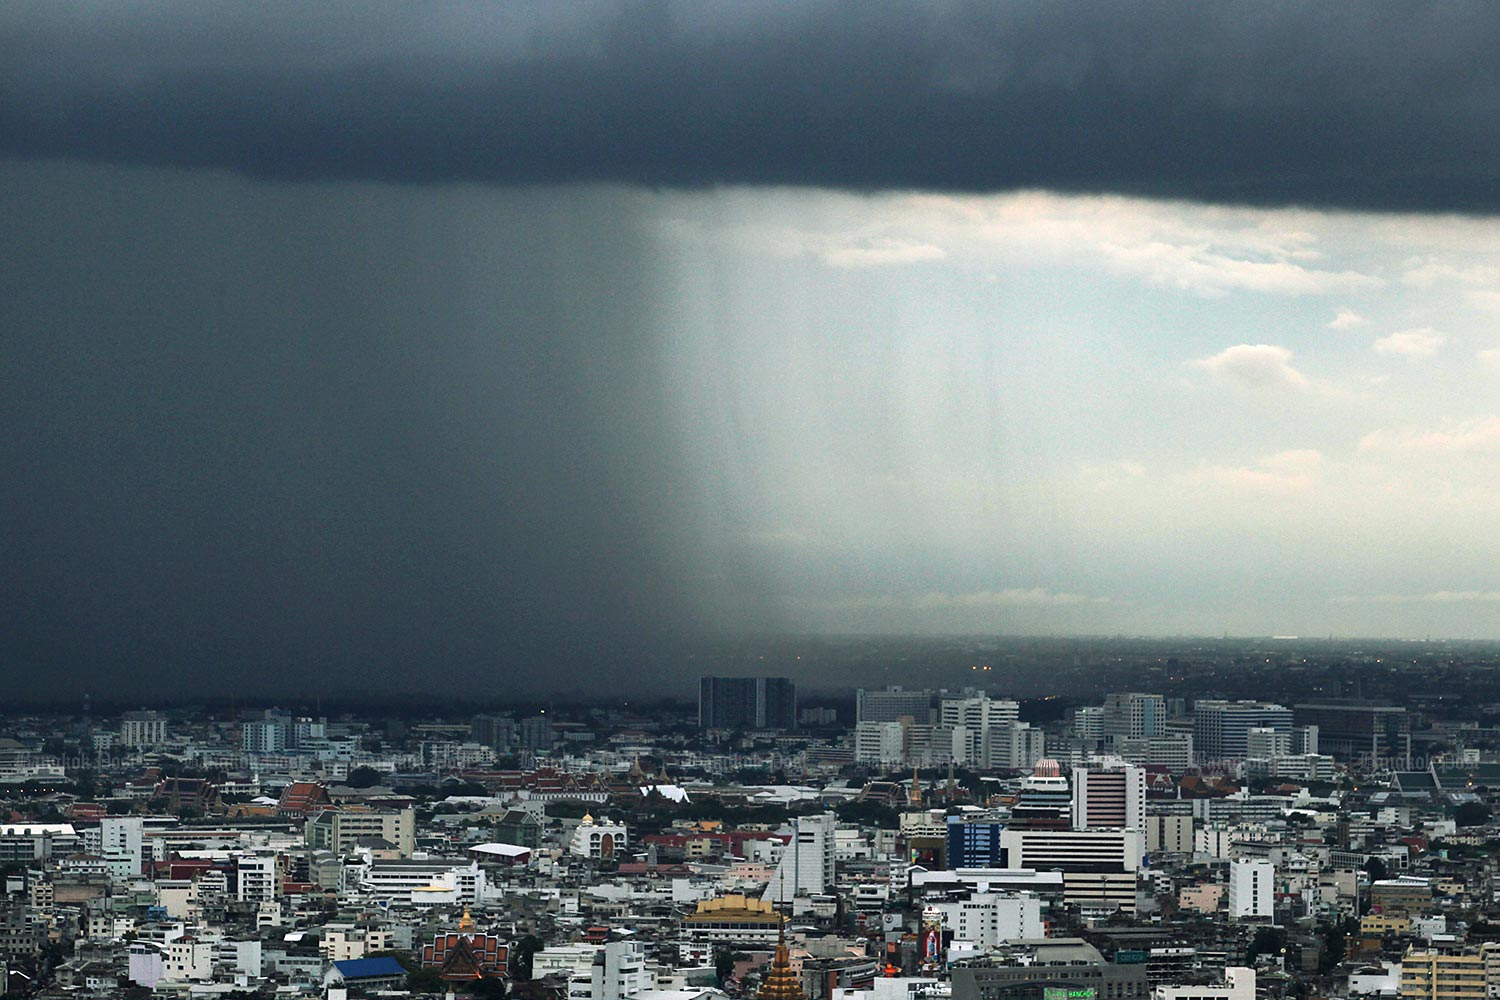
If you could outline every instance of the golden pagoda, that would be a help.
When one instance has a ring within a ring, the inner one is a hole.
[[[769,970],[757,993],[757,1000],[806,1000],[798,976],[792,971],[789,958],[789,951],[786,943],[784,927],[779,930],[777,947]]]

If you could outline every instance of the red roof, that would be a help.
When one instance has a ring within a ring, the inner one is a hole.
[[[508,946],[498,935],[474,934],[466,937],[469,949],[481,968],[487,976],[508,976]],[[455,932],[436,935],[432,942],[423,945],[421,951],[421,963],[424,968],[442,967],[466,936]]]
[[[283,790],[278,805],[278,813],[285,815],[298,815],[306,817],[331,807],[332,803],[326,788],[320,784],[313,782],[295,781]]]

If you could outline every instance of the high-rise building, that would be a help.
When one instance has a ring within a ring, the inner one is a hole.
[[[881,722],[867,721],[857,723],[854,732],[854,758],[856,763],[873,764],[890,767],[904,763],[906,752],[906,727],[900,722]]]
[[[1228,912],[1230,920],[1270,920],[1274,911],[1274,866],[1272,862],[1242,859],[1231,862],[1229,867]]]
[[[981,696],[942,700],[940,708],[940,724],[947,726],[963,726],[974,732],[980,732],[988,728],[1018,721],[1019,704],[1011,700],[999,700]]]
[[[518,728],[519,742],[522,749],[531,750],[549,750],[555,741],[555,733],[551,722],[544,714],[521,719]]]
[[[1102,735],[1102,728],[1103,708],[1099,706],[1083,706],[1076,710],[1073,718],[1072,727],[1073,735],[1080,739],[1099,739]]]
[[[112,877],[123,880],[135,877],[141,873],[143,865],[143,820],[139,817],[115,817],[107,816],[100,819],[99,826],[84,828],[82,838],[85,850],[104,859]]]
[[[1042,919],[1039,897],[1031,893],[991,893],[972,893],[967,899],[927,904],[926,909],[943,913],[943,927],[952,932],[954,939],[985,949],[993,948],[1007,941],[1044,938],[1046,927]]]
[[[313,746],[327,739],[327,722],[326,717],[299,717],[289,723],[288,734],[288,746],[301,748]]]
[[[1292,726],[1292,710],[1277,704],[1254,701],[1198,700],[1194,706],[1194,720],[1193,741],[1195,754],[1200,762],[1218,760],[1241,760],[1248,756],[1248,736],[1251,729],[1268,729],[1289,734]]]
[[[1069,783],[1056,760],[1042,759],[1037,762],[1032,775],[1022,779],[1016,803],[1011,812],[1011,828],[1024,828],[1068,829],[1071,824],[1071,793]]]
[[[816,895],[825,892],[834,880],[836,819],[830,814],[794,817],[791,840],[785,847],[777,868],[761,898],[774,902],[788,900],[797,895]]]
[[[1247,731],[1247,758],[1271,760],[1291,755],[1292,739],[1292,732],[1280,732],[1274,729],[1257,727]]]
[[[1004,853],[1001,840],[1004,824],[984,821],[968,822],[957,816],[948,816],[947,821],[947,864],[949,868],[999,868],[1004,866]]]
[[[1072,823],[1075,829],[1117,828],[1143,830],[1146,801],[1144,772],[1141,768],[1127,764],[1075,767],[1072,773]]]
[[[702,677],[700,681],[699,712],[700,727],[707,728],[791,729],[796,725],[796,696],[794,683],[787,677]]]
[[[1169,773],[1179,774],[1191,767],[1194,762],[1193,738],[1190,732],[1169,731],[1162,736],[1118,739],[1110,745],[1110,754],[1132,764],[1164,767]]]
[[[931,692],[927,690],[911,690],[892,685],[883,689],[873,690],[859,689],[856,693],[856,722],[897,722],[909,717],[914,723],[925,724],[930,721]]]
[[[241,747],[244,752],[254,754],[272,754],[285,752],[287,745],[288,728],[282,721],[275,719],[263,719],[244,723],[241,728]]]
[[[1404,707],[1351,699],[1343,699],[1295,705],[1295,721],[1298,726],[1317,727],[1318,750],[1313,751],[1344,758],[1368,757],[1385,758],[1393,769],[1406,769],[1404,762],[1411,756],[1411,732],[1409,715]]]
[[[1115,830],[1017,829],[1012,826],[1001,832],[1007,867],[1062,872],[1065,902],[1069,905],[1099,905],[1134,913],[1137,903],[1137,872],[1142,862],[1141,835],[1139,830]]]
[[[126,747],[150,747],[159,745],[165,742],[167,737],[167,723],[165,717],[154,711],[128,711],[122,718],[120,733],[120,742]]]
[[[1165,698],[1159,694],[1128,692],[1108,694],[1101,710],[1100,723],[1100,735],[1107,740],[1147,737],[1156,737],[1163,734],[1166,717]]]
[[[654,987],[655,979],[646,962],[645,945],[641,941],[622,940],[607,942],[595,958],[591,970],[591,987],[590,1000],[622,1000]]]
[[[1173,814],[1164,813],[1145,816],[1145,850],[1148,854],[1165,853],[1175,853],[1190,854],[1193,850],[1193,817],[1189,814]]]
[[[308,820],[304,827],[305,842],[310,849],[325,849],[340,855],[347,854],[360,839],[377,838],[390,844],[403,857],[410,857],[415,851],[415,825],[414,812],[411,808],[378,810],[346,808],[323,810]]]
[[[1046,748],[1044,732],[1025,723],[1013,720],[986,727],[982,732],[980,751],[977,755],[982,767],[996,769],[1024,770],[1032,767],[1045,756]]]
[[[1320,745],[1319,727],[1315,725],[1294,725],[1291,735],[1291,755],[1298,756],[1321,754]],[[1294,721],[1296,716],[1294,708]]]
[[[507,750],[517,739],[517,726],[515,720],[509,716],[482,714],[474,717],[470,725],[470,739],[485,746],[502,751]]]

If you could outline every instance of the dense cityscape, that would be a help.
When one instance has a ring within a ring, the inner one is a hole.
[[[1233,1000],[1319,996],[1475,1000],[1500,993],[1500,940],[1490,806],[1500,791],[1500,705],[1493,656],[1440,643],[1353,644],[1226,641],[1072,641],[1072,670],[1049,667],[1063,694],[1013,690],[993,663],[969,663],[970,683],[819,688],[777,674],[702,676],[697,699],[395,708],[57,704],[7,716],[0,751],[5,891],[0,947],[8,993],[19,996],[510,996],[549,1000],[797,1000]],[[1062,655],[1062,639],[1008,644],[1018,678],[1033,656]],[[1091,696],[1074,682],[1091,669],[1103,685]],[[886,650],[894,658],[921,652],[914,642]],[[1255,698],[1225,680],[1260,686]],[[935,662],[952,645],[928,644]]]
[[[601,0],[2,0],[0,36],[0,1000],[1500,1000],[1500,3],[1448,0],[1174,2]]]

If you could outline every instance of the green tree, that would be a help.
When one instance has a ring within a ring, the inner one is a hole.
[[[899,824],[899,813],[892,807],[873,801],[848,801],[837,806],[835,812],[839,820],[844,822],[878,827],[885,829],[896,829]]]
[[[715,951],[715,970],[718,983],[721,988],[733,970],[735,964],[750,958],[747,954],[726,948]]]
[[[1453,816],[1455,823],[1458,827],[1470,827],[1484,825],[1489,819],[1491,814],[1488,806],[1482,802],[1473,801],[1460,804],[1455,810]]]
[[[533,958],[536,952],[543,949],[544,943],[538,936],[527,934],[514,944],[510,952],[509,967],[512,977],[519,981],[529,981],[533,975]]]
[[[1263,954],[1279,954],[1284,946],[1286,941],[1285,931],[1281,928],[1269,927],[1260,927],[1256,931],[1247,950],[1246,957],[1247,963],[1253,966],[1256,958]]]
[[[434,968],[417,968],[407,972],[406,989],[414,993],[445,993],[448,985],[442,980],[439,969]]]
[[[350,772],[345,783],[351,787],[359,789],[374,787],[381,782],[382,776],[380,772],[367,766],[361,766]]]

